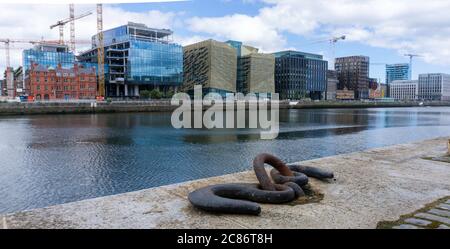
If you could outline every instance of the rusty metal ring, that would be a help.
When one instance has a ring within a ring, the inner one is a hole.
[[[245,184],[241,183],[231,184],[223,184],[208,186],[191,192],[188,197],[189,201],[196,207],[203,210],[212,212],[225,213],[242,214],[259,215],[261,211],[261,207],[256,202],[278,204],[292,201],[298,197],[305,195],[301,186],[305,185],[308,181],[307,176],[314,177],[319,179],[334,178],[333,173],[312,167],[296,165],[288,166],[278,158],[272,155],[264,153],[257,156],[253,162],[253,167],[259,184]],[[266,171],[265,166],[266,163],[275,168],[271,171],[271,175],[275,183],[272,182]]]
[[[257,178],[260,184],[262,189],[271,191],[275,191],[276,187],[268,175],[265,168],[266,163],[273,167],[284,176],[289,176],[294,177],[293,173],[285,163],[278,158],[272,155],[265,153],[257,155],[253,162],[253,167]]]
[[[208,186],[191,192],[188,197],[189,201],[196,207],[203,210],[212,212],[227,213],[240,214],[259,215],[261,211],[261,207],[256,203],[268,203],[277,204],[289,202],[296,198],[296,192],[290,187],[282,185],[276,186],[277,190],[273,191],[261,190],[259,184],[249,184],[237,183],[235,184],[223,184]]]

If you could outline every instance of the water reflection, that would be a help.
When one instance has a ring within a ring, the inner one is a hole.
[[[260,129],[235,129],[213,130],[201,129],[179,130],[173,129],[170,124],[170,113],[139,113],[119,114],[0,117],[0,213],[46,206],[94,197],[114,194],[194,179],[236,172],[250,169],[253,157],[260,152],[274,153],[287,161],[296,161],[357,151],[375,147],[450,135],[450,108],[395,108],[391,109],[293,110],[280,110],[280,134],[276,140],[260,140]]]

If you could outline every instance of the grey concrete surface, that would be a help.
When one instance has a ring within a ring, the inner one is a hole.
[[[222,215],[206,213],[193,208],[187,200],[188,193],[196,188],[217,183],[246,182],[255,183],[256,179],[252,171],[199,180],[111,196],[104,197],[33,210],[4,215],[2,228],[156,228],[308,228],[376,228],[378,221],[398,220],[402,214],[411,213],[440,198],[450,195],[450,164],[429,160],[423,158],[443,155],[447,150],[447,137],[419,142],[376,149],[366,151],[301,162],[306,165],[335,171],[336,181],[326,182],[311,180],[312,187],[325,195],[319,203],[274,205],[263,204],[261,216]]]

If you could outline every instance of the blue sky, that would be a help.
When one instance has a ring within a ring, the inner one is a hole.
[[[260,9],[272,5],[261,1],[219,0],[193,0],[184,2],[160,3],[130,4],[120,4],[120,8],[135,12],[153,10],[158,10],[162,12],[183,12],[183,18],[200,17],[219,17],[236,14],[241,14],[251,16],[258,15]],[[336,56],[361,55],[365,55],[370,56],[372,63],[406,63],[410,60],[396,49],[373,46],[356,41],[340,42],[336,50]],[[325,40],[326,38],[311,36],[293,34],[289,32],[281,32],[287,42],[286,47],[308,52],[323,53],[327,58],[331,55],[329,44],[325,42],[321,43],[313,43],[319,40]],[[439,72],[450,73],[450,66],[439,63],[426,63],[423,59],[415,58],[413,68],[413,78],[417,78],[418,73]],[[383,65],[371,65],[371,77],[381,78],[384,83],[385,74]],[[183,36],[193,35],[198,34],[183,27],[177,27],[173,30]],[[317,33],[320,35],[320,29]],[[324,36],[327,36],[325,31]],[[239,27],[234,28],[239,29]]]
[[[335,56],[363,55],[370,56],[372,63],[407,63],[409,58],[402,56],[405,52],[424,55],[414,60],[413,79],[420,73],[431,73],[435,72],[450,73],[450,16],[447,12],[450,8],[450,1],[434,0],[425,1],[419,0],[279,0],[192,0],[179,2],[104,5],[104,28],[110,28],[126,23],[127,21],[142,22],[149,26],[157,28],[169,28],[175,31],[174,40],[183,45],[210,38],[224,41],[229,39],[240,40],[249,45],[256,46],[264,52],[274,52],[279,50],[290,49],[323,54],[326,60],[331,57],[330,45],[326,42],[314,43],[314,41],[325,40],[338,35],[347,35],[348,40],[338,43]],[[11,36],[1,38],[44,39],[58,39],[58,31],[47,28],[58,20],[67,18],[67,6],[63,4],[57,5],[10,5],[0,4],[4,14],[0,15],[0,33]],[[95,31],[95,14],[77,21],[77,39],[88,40]],[[383,65],[371,65],[371,77],[378,78],[384,82],[385,74]],[[16,45],[16,50],[12,49],[12,65],[20,64],[21,58],[20,49],[22,45]],[[77,4],[76,14],[95,9],[95,5],[85,5]],[[4,68],[4,60],[0,59],[0,70]],[[87,49],[80,44],[79,50]],[[68,26],[65,30],[68,38]],[[47,15],[36,15],[43,12]]]

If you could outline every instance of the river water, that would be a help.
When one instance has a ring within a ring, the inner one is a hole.
[[[47,206],[96,197],[121,193],[190,180],[249,170],[253,158],[260,152],[273,153],[288,162],[292,162],[364,150],[371,148],[415,141],[450,135],[450,108],[446,107],[414,108],[343,109],[301,110],[280,110],[280,134],[276,140],[259,140],[259,131],[246,129],[216,130],[175,130],[170,123],[171,113],[133,113],[117,114],[16,116],[0,117],[0,213],[5,213]]]

